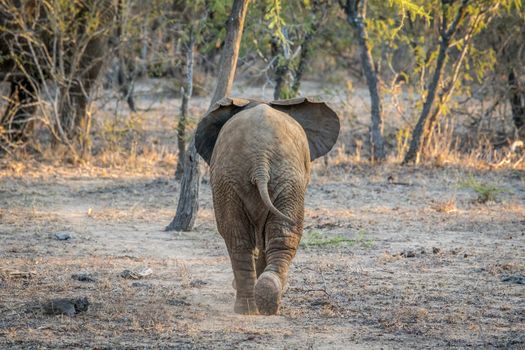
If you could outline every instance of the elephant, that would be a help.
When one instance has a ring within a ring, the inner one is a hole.
[[[326,103],[303,97],[294,99],[266,102],[241,98],[225,98],[217,102],[199,123],[195,133],[195,144],[197,151],[210,167],[210,181],[217,227],[226,244],[234,275],[234,285],[236,289],[234,312],[251,315],[255,314],[272,315],[279,313],[283,289],[286,284],[289,267],[299,245],[303,229],[305,192],[310,179],[311,161],[329,152],[337,140],[341,124],[336,113]]]

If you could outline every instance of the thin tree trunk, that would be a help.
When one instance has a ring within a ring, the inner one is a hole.
[[[420,157],[423,140],[428,130],[430,113],[436,96],[443,68],[446,61],[450,40],[456,31],[460,21],[463,17],[464,12],[469,0],[463,0],[461,5],[452,24],[447,28],[446,12],[444,4],[443,8],[442,29],[440,33],[441,38],[440,49],[438,55],[436,66],[431,82],[429,86],[426,99],[421,113],[417,123],[413,131],[409,148],[402,163],[405,164],[412,162],[418,163]]]
[[[473,31],[481,19],[479,16],[473,25],[471,30],[463,37],[463,46],[452,70],[452,76],[438,95],[438,100],[437,105],[433,112],[429,117],[427,122],[428,128],[427,132],[423,134],[422,142],[424,147],[428,147],[431,141],[433,131],[438,119],[444,105],[448,102],[453,93],[460,75],[462,65],[469,49],[470,49],[470,43],[473,36]]]
[[[290,57],[285,51],[280,42],[278,38],[274,36],[271,43],[272,56],[277,58],[274,63],[275,75],[275,85],[273,97],[275,101],[276,100],[289,98],[290,88]],[[287,32],[283,31],[284,36],[287,37],[286,33]]]
[[[27,141],[28,136],[32,131],[34,123],[31,119],[36,109],[35,104],[36,100],[34,86],[26,77],[19,79],[13,79],[10,83],[9,103],[4,113],[0,119],[0,125],[5,131],[5,139],[8,144]]]
[[[210,108],[219,100],[230,94],[234,80],[244,23],[248,8],[249,0],[234,0],[231,13],[227,23],[227,35],[221,56],[218,79],[214,95],[210,104]],[[176,215],[172,221],[165,230],[190,231],[193,227],[198,210],[198,192],[200,180],[199,165],[199,161],[193,137],[186,155],[185,165],[181,185],[181,192],[179,198]]]
[[[360,56],[363,69],[369,90],[371,103],[371,119],[370,138],[372,153],[372,160],[383,161],[386,157],[384,146],[383,133],[383,120],[381,99],[379,93],[378,80],[369,46],[367,33],[363,15],[366,8],[366,1],[362,1],[360,6],[358,1],[353,1],[349,0],[346,5],[347,21],[356,31],[360,52]],[[361,11],[357,10],[361,6]]]
[[[120,92],[125,99],[129,107],[132,112],[136,112],[136,107],[133,95],[134,88],[133,79],[128,72],[135,70],[133,68],[129,69],[122,54],[119,54],[119,59],[117,79],[118,84],[120,88]],[[120,47],[118,51],[122,50]]]
[[[240,46],[244,23],[250,0],[234,0],[232,11],[227,24],[227,35],[221,57],[219,68],[219,74],[216,89],[210,105],[210,108],[219,100],[230,94],[234,80]]]
[[[509,94],[509,98],[511,106],[513,122],[518,131],[519,138],[525,138],[525,95],[524,91],[520,87],[516,75],[512,68],[508,76]]]
[[[177,128],[178,146],[178,150],[179,154],[175,176],[176,180],[180,180],[183,174],[184,167],[183,164],[185,158],[186,142],[186,129],[189,101],[192,95],[193,87],[193,69],[194,57],[193,53],[195,40],[193,28],[190,27],[189,39],[184,47],[186,51],[185,53],[186,61],[185,67],[186,69],[186,75],[185,86],[181,88],[182,92],[181,113]]]
[[[144,18],[144,23],[142,27],[142,42],[140,58],[141,57],[140,63],[140,67],[138,75],[141,77],[147,76],[148,71],[147,67],[148,55],[148,35],[149,37],[148,28],[148,18],[146,15]]]
[[[442,41],[441,43],[436,66],[430,86],[429,85],[427,96],[421,113],[417,123],[412,133],[412,139],[408,150],[403,161],[403,165],[412,162],[418,163],[421,150],[422,141],[427,131],[429,122],[429,117],[431,109],[437,93],[437,90],[441,77],[442,70],[446,59],[448,46],[448,41]]]
[[[358,40],[361,51],[361,59],[370,94],[371,104],[371,122],[370,138],[372,149],[372,156],[373,160],[383,161],[386,157],[384,148],[383,131],[383,117],[381,99],[380,99],[377,75],[373,65],[372,57],[369,49],[366,31],[363,22],[359,21],[357,25],[358,36]]]
[[[126,58],[126,54],[124,51],[125,44],[124,29],[127,19],[127,12],[123,0],[119,0],[118,5],[118,10],[117,14],[118,20],[117,36],[118,40],[118,63],[117,82],[121,93],[131,111],[136,112],[135,102],[133,96],[133,89],[134,91],[132,72],[135,71],[134,67],[128,67]]]
[[[308,32],[305,36],[303,41],[301,45],[301,52],[299,62],[297,69],[295,73],[294,80],[293,84],[291,88],[291,97],[296,97],[299,91],[301,84],[302,78],[306,69],[309,57],[310,51],[310,43],[313,36],[313,32]]]

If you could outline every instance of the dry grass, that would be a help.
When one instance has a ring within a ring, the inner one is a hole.
[[[0,159],[0,176],[35,176],[56,175],[117,177],[142,175],[157,176],[172,176],[177,162],[176,135],[177,114],[179,101],[173,100],[153,102],[146,100],[141,103],[149,107],[136,113],[107,104],[98,106],[96,110],[92,135],[92,153],[82,159],[72,159],[66,147],[53,147],[41,140],[37,140],[31,151],[22,148]],[[518,141],[511,144],[496,147],[490,135],[480,134],[479,139],[472,140],[464,124],[468,122],[452,116],[443,119],[438,125],[426,145],[421,166],[439,167],[457,167],[479,170],[509,169],[524,170],[525,166],[523,143]],[[368,101],[363,95],[364,88],[360,87],[341,97],[336,90],[326,94],[342,118],[342,128],[339,141],[327,158],[316,163],[315,168],[324,176],[328,168],[369,165],[368,125],[369,119]],[[405,105],[403,114],[392,106],[385,113],[388,117],[385,137],[390,146],[387,164],[398,164],[402,161],[410,140],[410,129],[402,115],[411,113]],[[200,116],[204,114],[208,99],[199,97],[192,100],[189,133],[195,126]],[[243,90],[243,95],[259,97],[260,91],[253,88]],[[474,146],[465,147],[463,142]]]
[[[457,211],[456,200],[455,196],[445,201],[436,201],[431,207],[438,212],[447,213],[452,213]]]

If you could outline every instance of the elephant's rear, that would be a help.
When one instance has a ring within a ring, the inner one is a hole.
[[[304,194],[309,177],[310,159],[308,144],[304,130],[293,118],[266,105],[260,105],[239,113],[229,120],[223,127],[217,139],[211,160],[211,181],[215,211],[218,227],[230,251],[259,248],[260,253],[257,263],[257,283],[252,291],[258,312],[265,314],[275,314],[278,309],[289,263],[295,254],[301,236],[304,213]],[[235,280],[250,280],[253,276],[244,276],[242,268],[237,270]],[[236,302],[236,308],[242,311],[242,307],[251,308],[249,298],[246,303]],[[230,253],[234,266],[236,257]]]
[[[271,102],[267,104],[243,98],[224,98],[216,103],[198,125],[195,138],[195,144],[198,152],[211,167],[211,183],[218,230],[225,240],[230,257],[235,278],[236,293],[235,312],[246,314],[277,314],[291,261],[294,256],[301,236],[304,213],[304,195],[310,172],[310,161],[327,153],[336,141],[340,126],[338,116],[324,103],[305,98]],[[256,263],[253,255],[258,251]]]
[[[304,130],[293,118],[264,104],[262,104],[239,113],[229,120],[223,127],[216,142],[211,161],[211,169],[212,177],[226,178],[246,190],[245,186],[253,187],[255,178],[268,177],[271,187],[273,183],[287,179],[303,182],[308,175],[310,168],[310,158],[308,144]]]

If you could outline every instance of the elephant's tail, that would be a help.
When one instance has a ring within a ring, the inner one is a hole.
[[[255,180],[260,195],[263,202],[269,210],[273,214],[291,224],[292,225],[297,224],[290,218],[277,209],[273,204],[270,198],[268,190],[268,182],[259,178]]]

